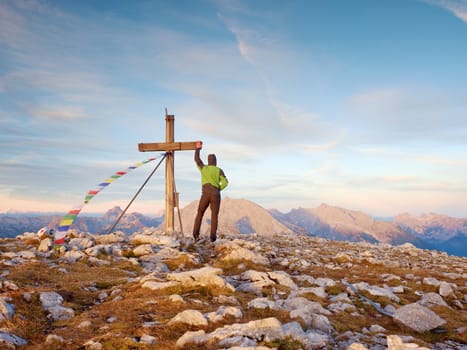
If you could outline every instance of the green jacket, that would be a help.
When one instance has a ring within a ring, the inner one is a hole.
[[[222,190],[227,187],[228,181],[224,174],[223,170],[216,166],[212,165],[206,165],[202,166],[198,166],[201,173],[201,179],[202,185],[209,184],[220,190]]]
[[[222,169],[218,168],[216,164],[217,163],[215,155],[208,155],[209,164],[205,165],[201,159],[199,154],[201,149],[196,149],[194,159],[201,174],[201,179],[202,185],[208,184],[212,185],[216,189],[222,190],[227,187],[228,181]]]

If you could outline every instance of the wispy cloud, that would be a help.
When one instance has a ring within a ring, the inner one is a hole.
[[[420,88],[416,89],[398,88],[388,88],[368,91],[350,97],[346,103],[347,110],[355,124],[355,131],[366,139],[378,140],[384,143],[392,143],[396,141],[417,139],[429,142],[458,143],[463,143],[467,134],[467,130],[464,126],[465,111],[467,111],[467,103],[463,97],[439,91]],[[384,133],[385,137],[381,138]]]
[[[424,0],[424,1],[435,5],[444,8],[452,13],[461,20],[466,23],[467,23],[467,1],[465,0]]]

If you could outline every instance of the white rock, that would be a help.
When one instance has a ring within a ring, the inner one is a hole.
[[[157,339],[156,337],[145,334],[140,338],[140,343],[148,344],[151,345],[156,343]]]
[[[215,287],[228,290],[232,292],[235,291],[235,288],[217,275],[222,274],[222,269],[214,268],[210,266],[207,266],[202,268],[184,272],[175,273],[171,273],[167,275],[167,280],[171,281],[175,281],[179,283],[184,287]]]
[[[146,281],[142,283],[142,287],[145,288],[147,288],[153,290],[162,290],[168,288],[174,287],[180,284],[177,284],[179,283],[173,281],[167,282],[147,281]]]
[[[387,340],[388,350],[409,350],[413,349],[422,350],[431,350],[425,347],[419,347],[418,344],[412,343],[404,343],[400,337],[395,335],[389,335],[388,337],[387,335]]]
[[[243,314],[240,308],[231,306],[221,306],[214,312],[206,313],[205,316],[208,321],[214,323],[223,321],[226,317],[230,316],[236,318],[242,318]]]
[[[67,320],[74,317],[74,310],[70,308],[67,308],[59,305],[57,306],[53,306],[48,308],[47,311],[50,313],[46,316],[54,321],[63,320]]]
[[[288,287],[293,290],[297,290],[299,288],[298,287],[289,275],[284,271],[273,271],[267,273],[268,277],[275,282],[280,285]]]
[[[199,330],[201,331],[189,331],[185,333],[177,340],[176,345],[177,348],[185,348],[187,345],[192,344],[198,345],[200,344],[204,344],[207,340],[207,336],[204,330]]]
[[[394,321],[403,325],[417,332],[422,333],[444,325],[447,322],[441,318],[435,313],[429,309],[423,306],[416,303],[414,303],[403,306],[396,311],[393,316]]]
[[[400,294],[404,293],[404,287],[400,285],[398,286],[391,287],[391,291],[394,293]]]
[[[266,309],[277,310],[281,309],[281,306],[276,303],[276,301],[270,300],[270,299],[266,297],[262,297],[260,298],[256,298],[248,302],[248,308],[262,309]]]
[[[190,344],[195,344],[200,345],[209,342],[218,342],[224,344],[230,343],[233,346],[229,339],[235,339],[238,341],[244,338],[248,338],[251,343],[251,340],[268,342],[277,339],[284,339],[284,333],[282,330],[281,323],[275,318],[269,318],[256,320],[243,324],[237,324],[227,325],[212,332],[207,334],[203,331],[195,332],[186,332],[182,337],[177,340],[176,346],[179,348],[188,346]]]
[[[86,253],[80,251],[76,251],[72,250],[74,251],[68,251],[64,253],[63,258],[67,261],[71,263],[73,263],[77,261],[86,257]]]
[[[331,312],[322,307],[320,303],[311,301],[303,297],[298,297],[290,298],[290,297],[284,301],[284,308],[289,311],[300,310],[309,314],[313,313],[327,315],[331,315]]]
[[[439,294],[443,297],[450,297],[454,295],[454,291],[450,283],[449,283],[442,281],[440,284],[439,290]]]
[[[87,320],[83,321],[78,325],[78,328],[86,328],[91,326],[91,321]]]
[[[332,303],[327,306],[327,309],[332,312],[335,313],[337,313],[345,311],[351,311],[356,310],[356,308],[353,304],[345,302],[337,301],[339,302]]]
[[[327,288],[325,287],[332,287],[337,285],[336,281],[330,278],[317,278],[314,283],[321,287]]]
[[[46,339],[46,344],[49,345],[59,345],[63,343],[64,343],[64,338],[60,336],[53,334],[49,334]]]
[[[298,322],[294,321],[283,325],[282,328],[284,335],[303,343],[305,341],[303,341],[306,335],[301,326]]]
[[[23,299],[27,302],[28,302],[28,303],[32,301],[32,294],[29,292],[25,292],[23,295]]]
[[[184,310],[171,319],[168,323],[169,326],[177,323],[181,323],[186,324],[192,326],[197,326],[201,327],[209,325],[208,324],[208,322],[201,312],[200,312],[196,310]]]
[[[36,258],[36,255],[34,251],[24,250],[25,251],[21,251],[17,252],[17,256],[18,256],[24,259],[32,259]]]
[[[15,309],[15,307],[13,304],[9,304],[4,297],[0,297],[0,321],[3,321],[11,319],[13,317]]]
[[[41,293],[40,294],[40,300],[44,309],[47,309],[52,307],[61,305],[63,301],[63,297],[59,294],[55,292],[43,292]]]
[[[85,343],[84,344],[85,348],[86,346],[86,350],[100,350],[104,347],[103,346],[101,343],[93,341],[94,340],[90,340]]]
[[[137,257],[138,257],[151,254],[153,253],[153,249],[151,244],[141,244],[143,245],[139,245],[133,249],[133,254]]]
[[[342,302],[351,303],[351,301],[347,293],[344,292],[337,295],[331,297],[330,300],[330,301],[335,302],[341,301]]]
[[[298,296],[305,294],[311,293],[323,299],[326,299],[328,296],[324,287],[308,287],[304,288],[301,288],[294,292],[289,295]]]
[[[174,237],[169,235],[159,234],[152,234],[148,235],[144,234],[135,234],[132,238],[132,242],[141,244],[160,245],[161,245],[174,248],[179,246],[180,242]]]
[[[169,296],[169,301],[173,303],[185,303],[185,300],[181,296],[177,294],[174,294]]]
[[[17,346],[23,346],[28,344],[27,340],[13,334],[8,333],[2,330],[0,332],[0,344],[3,348],[3,346],[7,349],[16,349]]]
[[[237,288],[238,291],[255,294],[261,297],[263,288],[270,286],[276,285],[276,282],[269,278],[269,274],[265,272],[261,272],[254,270],[248,270],[241,274],[240,278],[245,281],[250,281],[248,282],[244,282],[240,284]]]
[[[128,241],[128,238],[124,232],[120,231],[114,233],[99,235],[94,235],[94,238],[97,244],[110,244],[123,243]]]
[[[429,277],[424,277],[422,283],[426,285],[436,286],[436,287],[440,286],[440,281],[435,278]]]
[[[269,318],[251,321],[245,324],[234,324],[225,326],[212,332],[210,337],[219,340],[234,336],[245,336],[249,338],[263,341],[271,341],[275,339],[282,339],[284,336],[281,323],[275,318],[271,317]]]
[[[39,252],[47,252],[51,250],[53,246],[53,242],[51,238],[44,238],[46,239],[42,239],[40,243],[38,248],[37,248]]]
[[[213,302],[221,304],[238,305],[240,304],[238,300],[235,296],[232,295],[232,296],[221,295],[213,298]]]
[[[384,287],[372,286],[365,282],[360,282],[353,285],[358,289],[361,290],[366,291],[372,295],[375,296],[379,296],[386,297],[393,301],[398,302],[400,301],[400,298],[395,295],[389,287]]]
[[[371,327],[370,325],[369,331],[375,333],[382,333],[386,332],[386,329],[383,327],[379,325],[372,325]]]
[[[95,246],[95,241],[92,239],[88,237],[84,238],[71,238],[68,244],[71,248],[76,247],[79,249],[77,250],[84,250],[93,246],[94,244]]]
[[[268,259],[250,250],[246,249],[242,247],[237,248],[229,251],[225,253],[221,256],[220,260],[225,262],[232,261],[248,261],[252,262],[256,264],[265,265],[269,264]]]
[[[417,303],[428,308],[437,305],[449,306],[448,305],[440,295],[436,293],[432,292],[423,295],[419,301],[417,301]]]
[[[3,288],[6,289],[10,290],[15,291],[19,290],[19,288],[14,282],[7,280],[6,279],[3,283]]]
[[[326,316],[313,313],[307,311],[302,309],[297,309],[290,312],[290,317],[293,319],[299,318],[303,320],[308,329],[315,329],[323,332],[327,334],[330,334],[335,330]]]

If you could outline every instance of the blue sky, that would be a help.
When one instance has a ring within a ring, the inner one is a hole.
[[[67,211],[84,200],[85,193],[115,172],[158,153],[138,153],[137,143],[165,141],[165,108],[175,116],[175,137],[177,141],[204,141],[202,157],[215,153],[230,182],[223,196],[249,199],[264,207],[287,212],[294,207],[312,208],[325,203],[384,217],[404,212],[416,214],[431,212],[467,218],[467,0],[390,0],[216,1],[36,1],[0,0],[0,210]],[[121,178],[99,194],[82,211],[101,212],[115,205],[125,206],[156,164],[151,163]],[[199,175],[193,161],[193,152],[187,151],[175,155],[176,184],[183,205],[198,198],[200,191]],[[159,169],[129,211],[157,212],[164,207],[164,169]]]

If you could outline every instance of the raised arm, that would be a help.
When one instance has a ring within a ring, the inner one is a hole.
[[[200,157],[200,151],[202,147],[202,143],[200,141],[198,145],[197,143],[197,147],[195,151],[194,158],[195,162],[199,168],[200,168],[204,167],[204,164]]]

